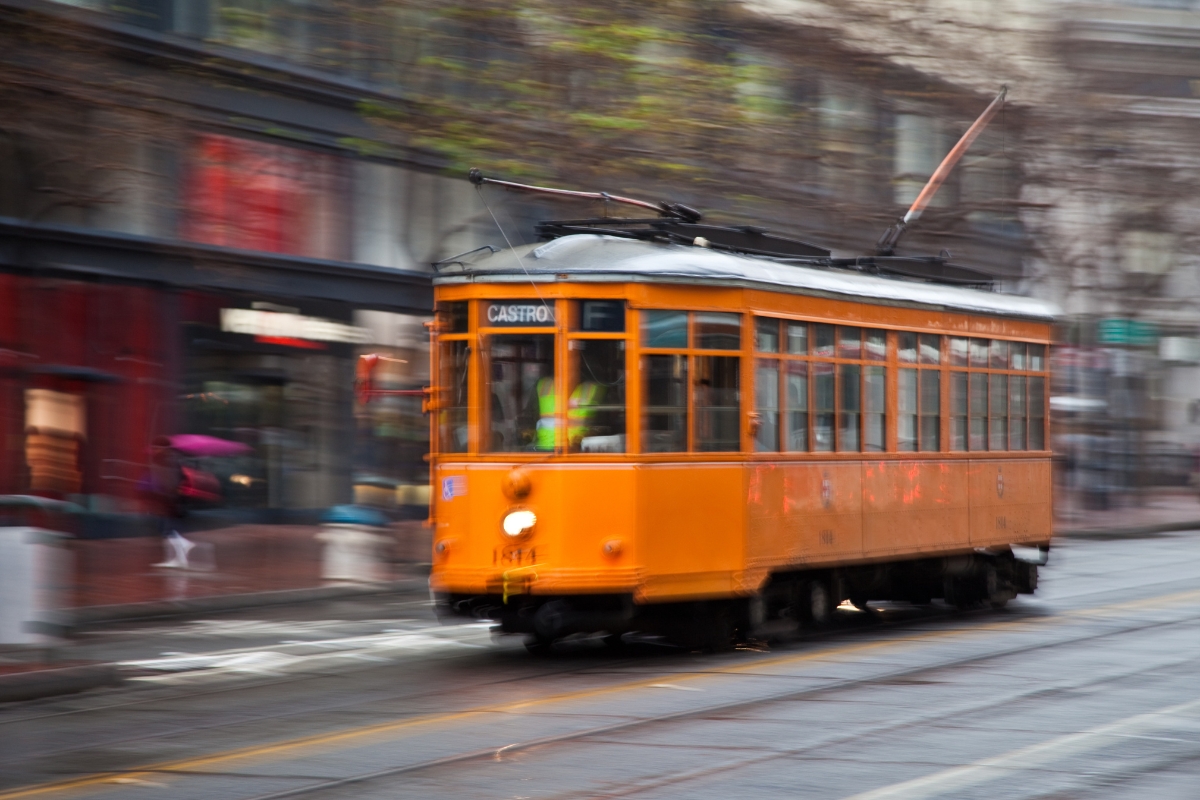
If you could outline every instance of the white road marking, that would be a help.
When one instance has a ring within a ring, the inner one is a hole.
[[[1052,763],[1074,755],[1098,749],[1121,737],[1140,736],[1143,732],[1167,726],[1173,718],[1200,709],[1200,698],[1185,703],[1126,718],[1078,733],[1066,735],[963,766],[945,770],[926,776],[854,795],[845,800],[913,800],[958,792],[964,789]]]
[[[174,653],[155,658],[118,662],[120,669],[158,674],[133,679],[144,682],[173,683],[194,679],[207,679],[219,676],[269,675],[304,671],[357,661],[386,662],[408,655],[460,648],[478,648],[488,646],[490,639],[491,622],[439,628],[431,628],[248,648],[243,648],[201,653]]]

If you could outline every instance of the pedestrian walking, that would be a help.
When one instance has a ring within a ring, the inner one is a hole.
[[[178,532],[179,521],[186,515],[180,489],[184,474],[179,455],[168,437],[160,436],[155,439],[150,448],[150,465],[142,484],[142,493],[159,521],[159,534],[163,543],[164,560],[153,565],[158,568],[189,569],[189,554],[195,545]]]

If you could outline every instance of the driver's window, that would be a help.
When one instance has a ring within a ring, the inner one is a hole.
[[[570,333],[568,341],[569,391],[566,407],[567,443],[570,453],[626,453],[626,381],[625,302],[620,300],[582,300],[572,303]]]
[[[485,401],[487,405],[488,435],[482,449],[491,452],[553,451],[557,442],[558,411],[557,406],[554,361],[554,334],[535,333],[490,335],[485,340]]]

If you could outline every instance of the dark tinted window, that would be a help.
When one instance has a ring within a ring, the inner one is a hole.
[[[588,332],[625,332],[625,305],[623,301],[602,300],[602,301],[584,300],[578,302],[576,323],[579,331]]]

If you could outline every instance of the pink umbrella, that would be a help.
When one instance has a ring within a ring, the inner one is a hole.
[[[181,434],[169,437],[171,447],[185,455],[196,457],[229,457],[242,455],[251,452],[252,448],[246,444],[205,435],[191,434]]]

